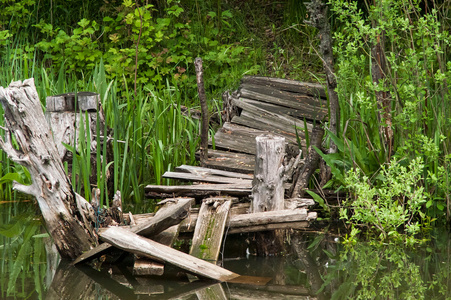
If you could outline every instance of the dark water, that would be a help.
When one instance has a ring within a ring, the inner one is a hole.
[[[451,295],[451,252],[449,236],[445,231],[434,232],[430,241],[421,246],[411,247],[391,245],[374,246],[367,242],[348,249],[338,242],[336,236],[325,234],[303,234],[293,235],[289,242],[290,253],[280,257],[260,258],[246,252],[252,235],[228,236],[222,255],[224,267],[242,275],[264,277],[269,277],[270,281],[264,287],[253,282],[239,283],[218,283],[200,280],[191,282],[180,269],[167,266],[163,277],[133,277],[127,257],[115,265],[103,264],[94,268],[90,266],[75,267],[64,261],[60,262],[41,227],[39,218],[35,217],[35,209],[29,204],[2,205],[0,207],[0,299],[261,299],[449,299]]]

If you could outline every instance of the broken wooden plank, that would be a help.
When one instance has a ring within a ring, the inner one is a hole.
[[[208,160],[205,162],[207,167],[235,172],[250,174],[254,172],[255,157],[252,155],[241,153],[233,152],[218,150],[210,150],[208,154]]]
[[[215,175],[233,178],[245,179],[252,180],[254,175],[250,174],[246,174],[220,170],[200,167],[196,166],[182,165],[180,166],[175,168],[176,171],[184,171],[195,174],[210,175]]]
[[[240,276],[238,274],[227,270],[216,265],[194,257],[190,255],[166,246],[160,244],[131,232],[129,230],[119,227],[111,227],[102,232],[101,239],[125,251],[152,258],[161,261],[165,261],[201,277],[221,281],[226,281]]]
[[[252,181],[247,179],[233,178],[226,177],[220,176],[210,176],[206,173],[202,174],[201,173],[195,174],[190,173],[172,172],[168,171],[163,174],[163,178],[169,178],[182,180],[186,180],[204,182],[220,183],[229,184],[240,184],[245,188],[252,187]]]
[[[181,198],[173,200],[175,201],[171,203],[170,202],[159,210],[151,220],[147,223],[132,227],[128,226],[123,227],[129,227],[130,232],[137,233],[147,236],[155,235],[170,227],[179,223],[188,215],[189,208],[194,200],[193,198]],[[80,255],[73,263],[76,264],[101,256],[111,247],[111,245],[104,243]]]
[[[315,83],[309,83],[292,80],[277,78],[257,76],[244,76],[241,81],[241,84],[253,84],[265,86],[285,91],[293,92],[301,94],[304,94],[316,97],[320,97],[326,99],[327,97],[325,89],[321,84]]]
[[[147,258],[139,258],[135,260],[133,267],[133,275],[146,276],[150,276],[155,275],[160,276],[164,274],[164,264],[151,260]],[[180,227],[180,224],[177,224],[163,231],[156,235],[153,239],[154,241],[167,246],[171,247],[178,236]]]
[[[208,198],[203,200],[199,213],[199,216],[197,220],[190,251],[190,255],[199,258],[216,263],[218,259],[219,254],[225,227],[230,208],[233,200],[231,197],[216,197],[212,198]]]

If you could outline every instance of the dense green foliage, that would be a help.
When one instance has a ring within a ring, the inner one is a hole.
[[[329,4],[335,20],[334,45],[341,116],[340,129],[337,135],[329,133],[329,137],[338,145],[339,153],[322,156],[332,168],[335,182],[351,192],[351,197],[342,207],[341,216],[354,226],[375,229],[382,238],[397,232],[404,232],[411,236],[419,232],[422,226],[437,218],[442,222],[450,218],[450,192],[449,183],[451,138],[449,129],[450,123],[450,96],[448,85],[450,78],[449,50],[450,42],[447,15],[449,2],[419,1],[355,1],[331,0]],[[388,114],[384,114],[384,104],[377,99],[378,92],[383,92],[389,100]],[[380,65],[384,65],[382,78],[376,82],[373,76]],[[392,146],[387,142],[386,133],[390,128],[393,132]],[[381,55],[374,54],[375,45],[382,45]],[[378,58],[382,61],[375,64]]]

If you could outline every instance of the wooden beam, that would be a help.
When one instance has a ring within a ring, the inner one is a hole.
[[[239,277],[239,275],[210,263],[169,247],[160,244],[131,232],[123,228],[117,227],[111,227],[101,233],[101,239],[125,251],[148,257],[160,261],[165,261],[201,277],[221,281],[227,281]]]

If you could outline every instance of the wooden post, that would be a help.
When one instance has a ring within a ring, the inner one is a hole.
[[[11,160],[26,167],[30,173],[33,183],[27,186],[14,182],[13,189],[36,197],[48,231],[52,237],[60,254],[64,258],[73,259],[97,244],[97,238],[92,229],[95,222],[94,212],[90,204],[80,196],[74,193],[67,177],[49,126],[46,121],[34,83],[34,79],[28,79],[23,82],[19,81],[11,83],[7,89],[0,87],[0,100],[4,110],[5,127],[5,138],[0,138],[0,147],[7,153]],[[13,132],[19,149],[15,148],[11,136]]]
[[[207,101],[205,91],[203,76],[202,60],[200,57],[196,57],[194,64],[195,64],[196,76],[198,91],[199,98],[201,107],[202,118],[201,127],[201,135],[200,156],[200,160],[202,167],[208,158],[208,132],[209,122]]]
[[[283,161],[285,153],[285,138],[278,136],[263,135],[256,137],[256,145],[255,168],[253,186],[252,190],[253,196],[251,211],[254,212],[258,212],[284,209],[283,166]]]
[[[283,185],[284,171],[283,161],[285,154],[285,138],[278,136],[266,135],[256,136],[256,145],[255,168],[252,192],[253,196],[251,211],[253,213],[277,210],[284,210],[284,189]],[[257,247],[257,253],[264,256],[275,255],[283,250],[283,242],[284,230],[276,230],[270,232],[256,233]]]

